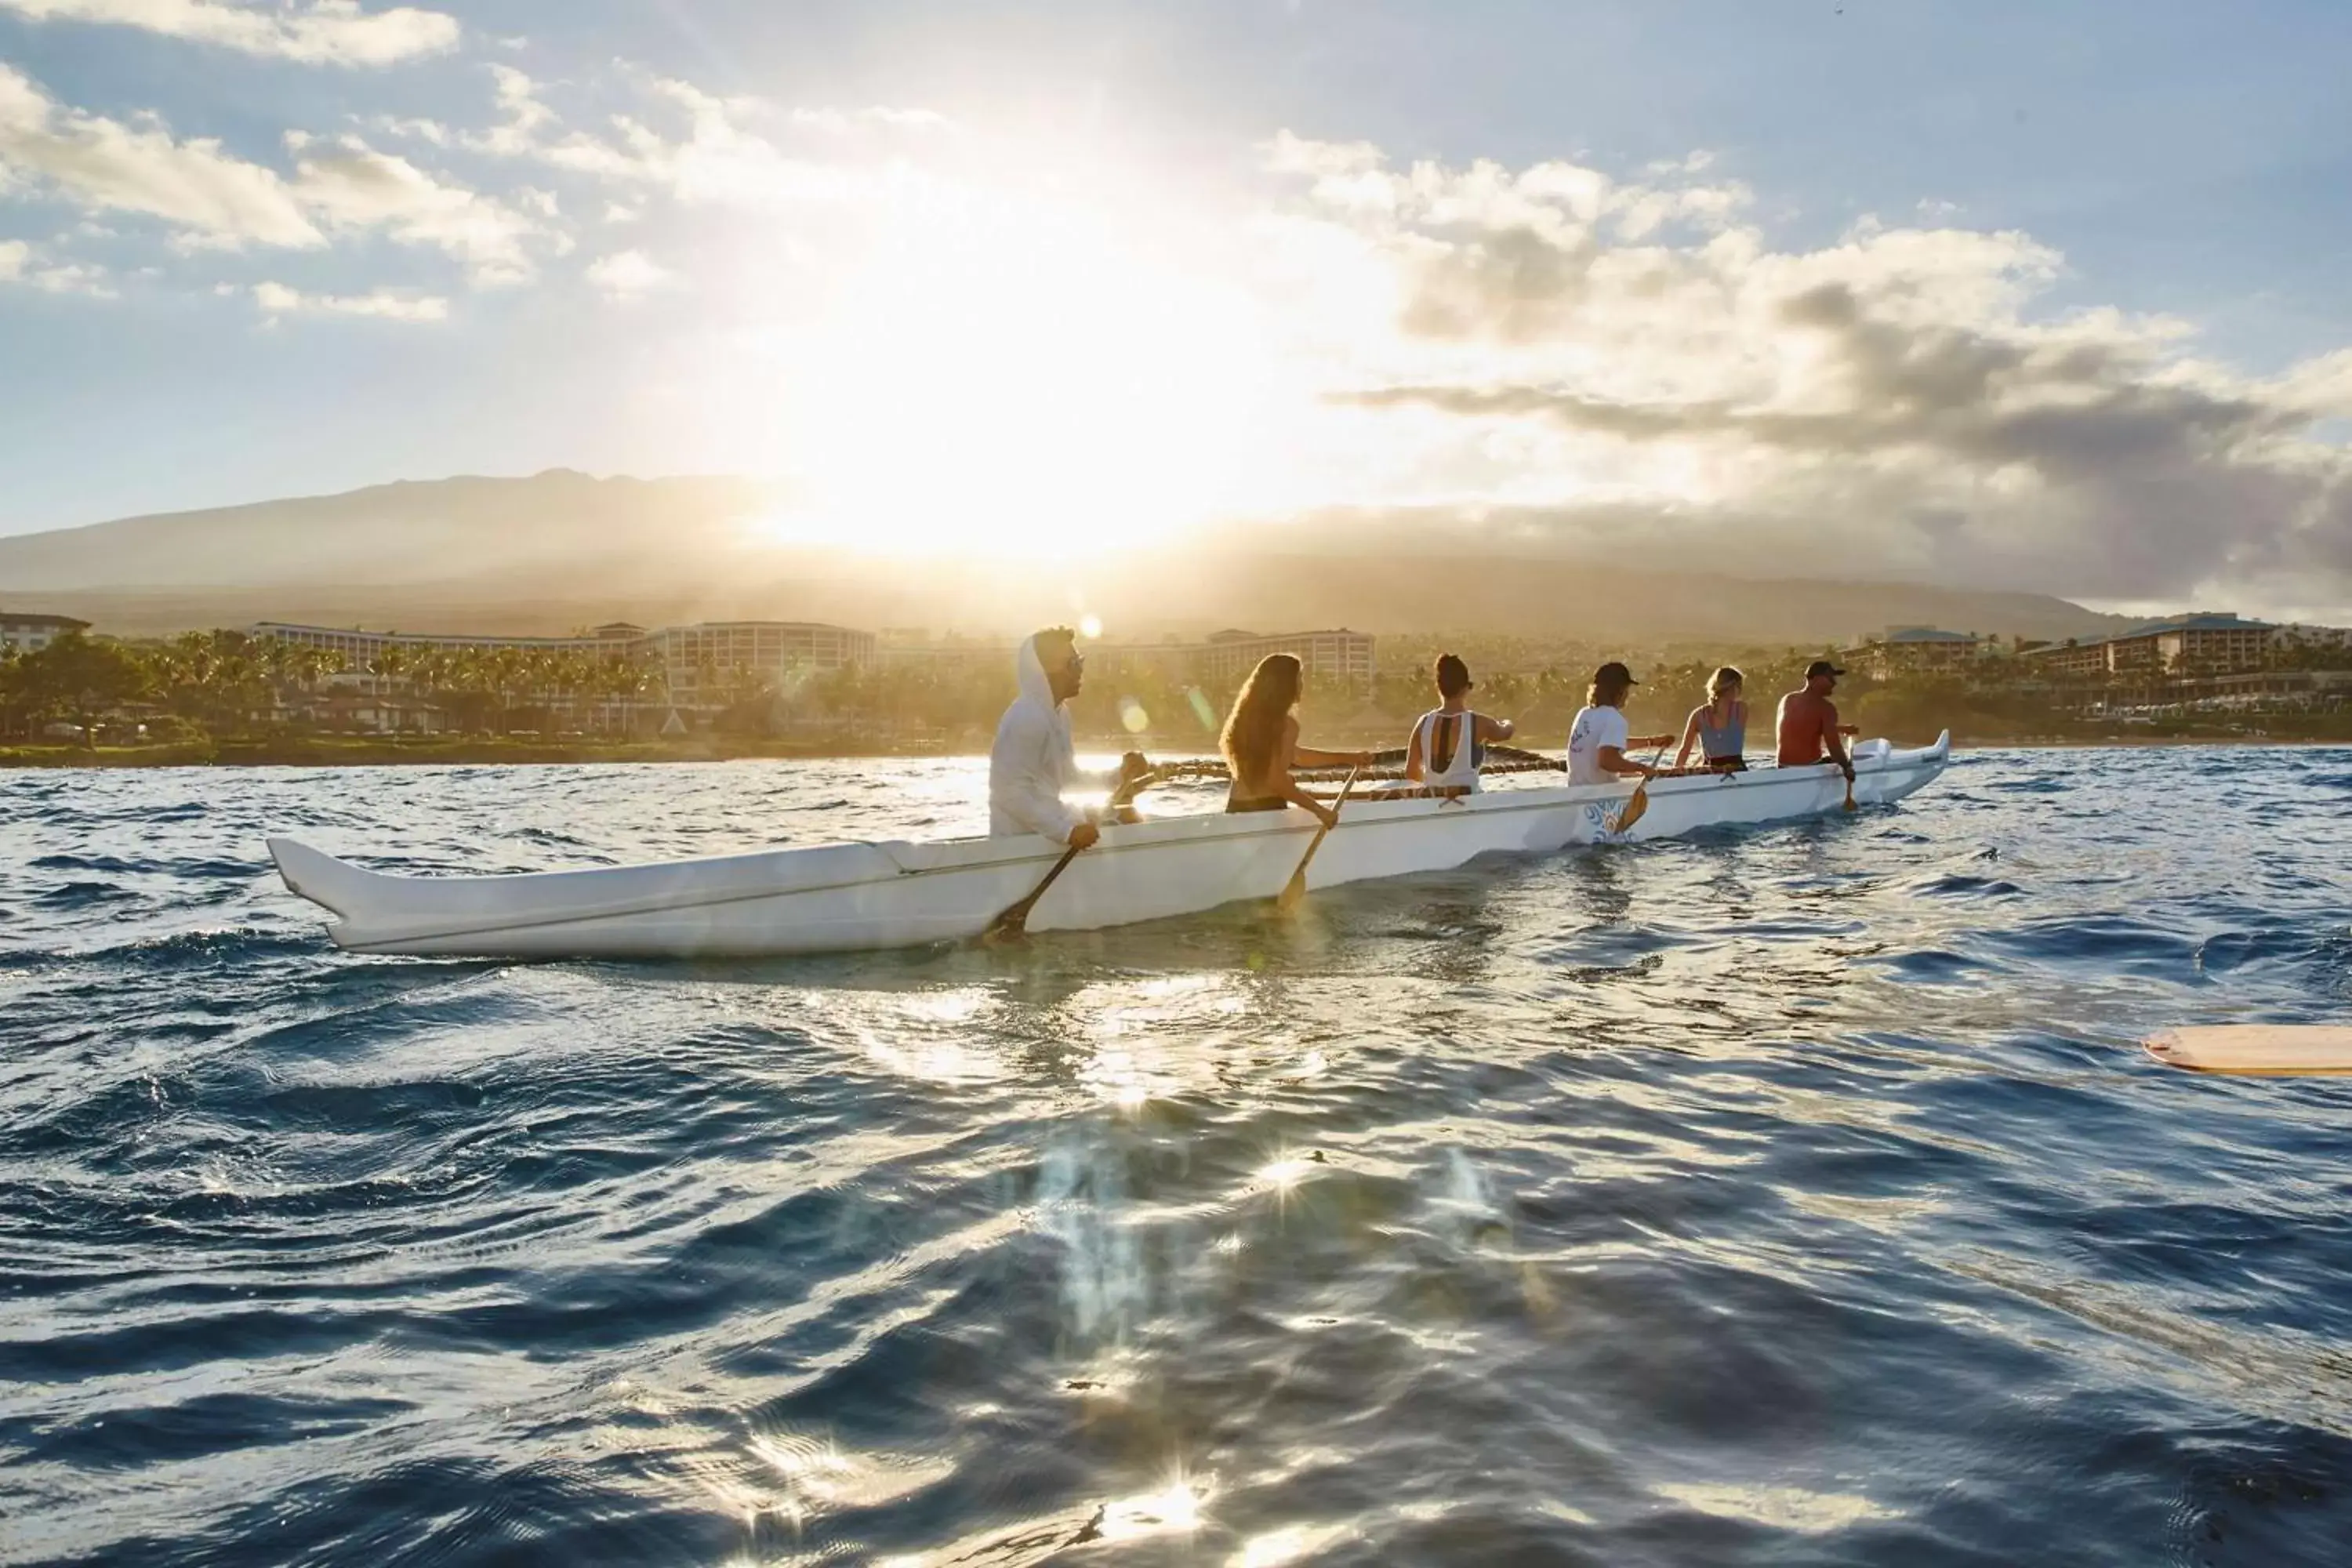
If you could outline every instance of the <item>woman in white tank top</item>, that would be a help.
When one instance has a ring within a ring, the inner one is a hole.
[[[1434,674],[1442,705],[1417,721],[1408,749],[1404,775],[1410,782],[1428,787],[1475,791],[1479,786],[1479,770],[1486,745],[1508,740],[1515,732],[1513,722],[1475,713],[1467,709],[1465,699],[1473,685],[1463,659],[1448,652],[1436,660]]]

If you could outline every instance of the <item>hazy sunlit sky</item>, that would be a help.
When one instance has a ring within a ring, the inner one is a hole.
[[[1235,518],[1461,531],[1495,549],[1635,547],[1652,559],[2051,589],[2112,604],[2209,599],[2274,613],[2352,606],[2352,5],[2293,3],[1304,0],[998,4],[986,0],[487,0],[395,7],[364,0],[0,0],[0,532],[463,472],[746,472],[790,479],[778,536],[1040,549],[1076,532],[1145,540]]]

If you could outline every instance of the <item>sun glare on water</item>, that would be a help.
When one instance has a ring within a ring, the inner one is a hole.
[[[1158,253],[1129,221],[1028,195],[970,195],[907,203],[793,341],[777,410],[795,494],[790,510],[762,522],[769,538],[907,553],[1036,558],[1097,554],[1162,541],[1263,494],[1268,469],[1282,460],[1273,405],[1305,401],[1269,343],[1261,302],[1244,290]]]

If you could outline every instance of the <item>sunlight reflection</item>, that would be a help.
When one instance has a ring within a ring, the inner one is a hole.
[[[1338,1526],[1311,1527],[1291,1526],[1262,1533],[1246,1542],[1229,1560],[1231,1568],[1278,1568],[1301,1560],[1341,1540],[1349,1532]]]
[[[988,1037],[988,1030],[974,1024],[1003,1005],[1000,998],[984,987],[968,986],[897,998],[886,1010],[895,1020],[858,1027],[858,1037],[867,1058],[896,1076],[938,1084],[992,1082],[1007,1079],[1011,1069],[992,1052],[967,1045],[967,1040]]]
[[[1858,1495],[1818,1492],[1794,1488],[1697,1484],[1669,1484],[1657,1487],[1660,1493],[1700,1511],[1803,1533],[1824,1533],[1866,1521],[1897,1517],[1892,1512]]]
[[[1172,1532],[1192,1532],[1200,1527],[1205,1496],[1181,1478],[1158,1491],[1113,1500],[1106,1504],[1098,1529],[1101,1539],[1113,1542],[1128,1541]]]
[[[751,1438],[751,1451],[785,1483],[790,1512],[794,1519],[827,1510],[873,1508],[897,1501],[948,1478],[955,1468],[947,1459],[861,1455],[842,1450],[835,1441],[789,1434],[760,1434]]]

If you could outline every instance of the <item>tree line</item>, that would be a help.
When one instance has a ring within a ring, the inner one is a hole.
[[[698,667],[669,672],[656,659],[568,648],[392,647],[356,665],[335,654],[277,638],[220,629],[144,642],[67,634],[33,654],[0,652],[0,738],[26,740],[62,722],[85,744],[144,725],[147,740],[266,738],[335,727],[335,695],[428,705],[444,732],[468,735],[640,733],[661,727],[674,710],[690,728],[744,737],[791,735],[840,744],[969,750],[983,746],[1014,687],[1009,658],[874,664],[829,670]],[[1752,649],[1730,653],[1486,636],[1384,638],[1379,671],[1367,682],[1309,677],[1303,714],[1306,732],[1362,736],[1405,724],[1435,702],[1428,672],[1440,651],[1458,652],[1472,666],[1474,708],[1519,721],[1527,744],[1558,745],[1599,661],[1627,658],[1641,679],[1627,710],[1636,733],[1676,731],[1718,663],[1745,670],[1753,738],[1767,734],[1771,706],[1823,649]],[[2079,718],[2084,679],[2052,680],[2003,658],[1958,670],[1848,682],[1840,698],[1851,720],[1927,739],[1944,720],[1985,734],[2058,733]],[[1239,679],[1103,649],[1075,707],[1076,728],[1092,742],[1122,737],[1173,753],[1211,752]],[[2303,667],[2322,655],[2285,648],[2281,668]]]

